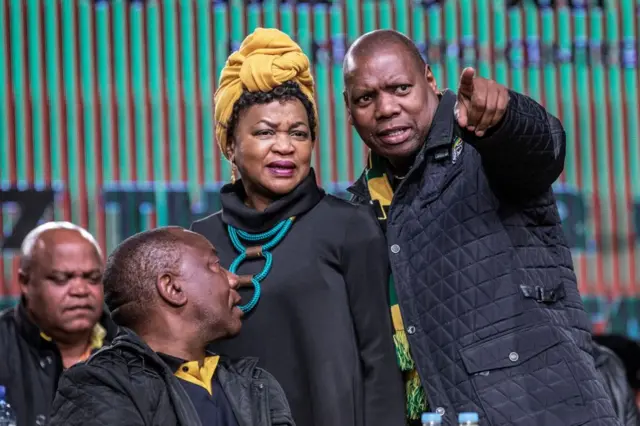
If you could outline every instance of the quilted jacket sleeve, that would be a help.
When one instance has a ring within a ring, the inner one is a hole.
[[[506,194],[534,196],[546,191],[559,176],[563,170],[566,150],[566,137],[564,129],[560,121],[549,113],[538,103],[526,96],[509,90],[510,100],[502,122],[488,134],[478,139],[473,133],[462,130],[464,140],[472,144],[481,155],[485,172],[495,186],[502,189]]]
[[[364,423],[368,426],[383,426],[404,424],[404,395],[401,376],[397,363],[392,338],[392,331],[388,297],[389,267],[385,238],[369,206],[359,206],[349,223],[343,248],[342,264],[348,293],[351,313],[359,348],[364,382]]]
[[[624,365],[614,352],[607,348],[600,345],[594,344],[594,355],[598,372],[601,374],[605,387],[610,397],[617,415],[623,426],[640,426],[640,416],[635,401],[635,394],[628,383]]]
[[[625,396],[625,417],[623,421],[623,425],[628,426],[640,426],[640,417],[636,403],[635,399],[635,395],[629,388]]]
[[[82,364],[73,367],[65,372],[61,377],[51,410],[49,426],[99,426],[114,425],[145,426],[144,421],[130,398],[123,393],[118,391],[119,384],[108,372],[101,368]]]
[[[292,416],[290,407],[284,391],[279,383],[271,374],[264,370],[261,369],[261,377],[263,377],[267,380],[269,392],[269,404],[271,419],[271,424],[274,426],[296,426]]]

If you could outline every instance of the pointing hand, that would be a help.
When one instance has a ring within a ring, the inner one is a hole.
[[[488,129],[500,122],[504,115],[509,101],[509,94],[507,88],[492,80],[487,79],[475,76],[475,69],[468,67],[463,70],[461,75],[459,87],[457,93],[457,101],[454,108],[454,113],[460,127],[475,133],[476,136],[482,137]]]

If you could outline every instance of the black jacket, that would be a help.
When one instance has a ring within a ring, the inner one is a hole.
[[[50,426],[94,426],[115,425],[140,426],[200,426],[201,422],[189,397],[172,370],[132,331],[125,329],[113,342],[112,346],[106,347],[95,354],[84,364],[72,367],[62,375],[52,409]],[[239,426],[294,426],[289,407],[281,387],[269,373],[256,367],[257,360],[248,358],[233,362],[221,357],[215,373],[232,407]]]
[[[607,390],[611,398],[615,410],[621,422],[624,426],[640,426],[640,418],[636,404],[635,398],[635,394],[628,383],[625,369],[622,362],[613,351],[601,345],[594,344],[594,355],[596,366],[604,381]]]
[[[512,91],[503,121],[484,138],[476,138],[458,127],[453,114],[456,94],[444,91],[426,142],[403,182],[398,186],[389,210],[387,225],[388,251],[402,315],[413,355],[432,410],[443,414],[443,425],[455,425],[457,412],[478,411],[483,426],[515,425],[530,426],[614,425],[618,423],[613,407],[597,374],[591,351],[590,323],[578,291],[569,248],[565,239],[551,186],[563,169],[565,154],[565,133],[560,122],[532,99]],[[356,201],[367,203],[369,198],[365,180],[361,179],[350,189]],[[452,149],[456,135],[464,140],[461,151]]]
[[[20,302],[16,307],[8,309],[0,313],[0,385],[4,385],[7,390],[7,401],[17,413],[17,423],[21,426],[40,426],[45,424],[63,367],[61,356],[56,345],[40,336],[40,329],[29,320],[24,303]],[[106,330],[105,345],[116,335],[117,327],[112,322],[108,314],[104,313],[100,321],[101,326]]]

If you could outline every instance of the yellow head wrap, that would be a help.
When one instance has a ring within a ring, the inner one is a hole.
[[[317,116],[314,98],[314,82],[310,70],[310,64],[309,60],[300,47],[286,34],[276,29],[257,28],[252,34],[245,38],[238,51],[230,55],[221,74],[218,88],[214,99],[215,103],[216,137],[222,153],[227,157],[227,125],[232,113],[234,105],[244,90],[251,92],[267,92],[284,83],[291,80],[297,83],[302,91],[312,103],[317,124]]]

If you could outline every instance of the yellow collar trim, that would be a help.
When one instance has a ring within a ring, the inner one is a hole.
[[[92,350],[101,348],[104,344],[104,340],[107,333],[105,328],[101,324],[97,323],[94,327],[92,331],[92,335],[91,335],[89,348]],[[52,342],[52,338],[45,333],[41,331],[40,334],[41,338],[48,342]]]
[[[190,361],[182,364],[174,374],[178,378],[204,388],[212,396],[212,382],[219,360],[219,356],[208,356],[201,365],[198,361]]]
[[[100,349],[104,345],[104,341],[107,333],[105,328],[101,324],[97,323],[94,327],[92,333],[90,344],[90,349]]]

